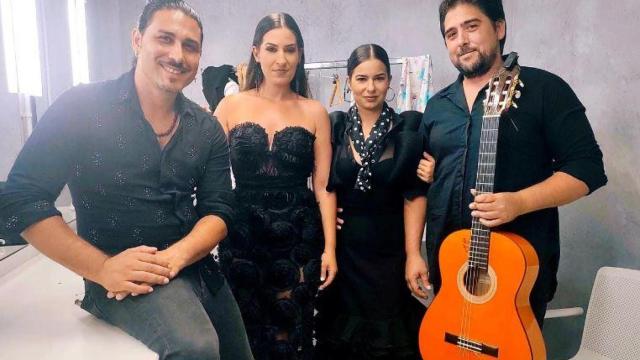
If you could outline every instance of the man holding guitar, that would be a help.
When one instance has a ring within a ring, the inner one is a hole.
[[[529,300],[538,323],[542,325],[547,304],[553,297],[557,285],[556,276],[559,259],[559,231],[558,206],[573,202],[606,184],[602,155],[586,116],[584,107],[566,82],[557,76],[543,70],[527,67],[520,68],[519,79],[523,85],[513,99],[517,106],[511,106],[499,116],[497,147],[494,152],[495,178],[491,177],[493,192],[475,191],[482,179],[477,176],[484,152],[480,141],[488,82],[505,66],[502,52],[506,38],[506,22],[501,0],[444,0],[440,6],[440,26],[451,61],[460,72],[458,79],[435,95],[427,104],[422,125],[427,154],[423,162],[437,161],[434,178],[428,193],[427,232],[427,247],[430,280],[437,292],[442,284],[438,256],[444,237],[457,230],[472,228],[472,219],[488,229],[514,233],[527,240],[538,255],[539,271]]]

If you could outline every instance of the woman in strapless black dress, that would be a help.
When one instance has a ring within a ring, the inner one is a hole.
[[[319,287],[324,288],[332,282],[337,270],[335,256],[336,196],[327,190],[331,159],[330,126],[328,115],[320,103],[307,98],[307,84],[304,71],[303,41],[296,23],[289,15],[279,13],[264,17],[257,26],[245,89],[239,94],[224,98],[214,113],[228,133],[231,165],[234,177],[237,208],[234,223],[227,239],[220,244],[219,260],[238,302],[249,337],[255,359],[313,359],[313,322],[315,298]],[[311,178],[314,191],[308,185]]]
[[[370,44],[358,47],[349,58],[347,68],[349,83],[356,104],[347,112],[334,112],[330,115],[332,124],[333,159],[329,186],[336,191],[339,206],[344,211],[339,215],[344,221],[338,233],[336,253],[341,272],[332,286],[320,295],[318,302],[317,331],[318,344],[316,350],[317,359],[388,359],[419,359],[418,342],[418,331],[425,309],[411,294],[412,289],[419,296],[425,295],[417,285],[420,278],[426,284],[427,267],[420,254],[420,247],[426,209],[425,184],[416,177],[416,169],[422,153],[422,142],[417,130],[423,114],[413,111],[396,114],[385,102],[391,76],[388,55],[379,45]]]

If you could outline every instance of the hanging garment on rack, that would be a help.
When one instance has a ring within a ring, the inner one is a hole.
[[[240,88],[239,84],[234,81],[230,79],[225,86],[224,91],[224,96],[229,96],[227,95],[235,94],[240,92]]]
[[[433,93],[432,76],[432,63],[429,55],[422,55],[424,56],[408,57],[402,57],[402,70],[399,90],[397,98],[396,109],[398,113],[409,110],[424,111],[427,102]]]
[[[244,89],[246,80],[247,67],[248,67],[247,63],[243,62],[236,66],[236,70],[235,74],[238,80],[237,82],[241,90]]]
[[[217,106],[224,96],[239,92],[238,78],[237,78],[234,67],[230,65],[222,65],[218,67],[214,66],[209,66],[202,72],[202,79],[203,93],[209,105],[211,111],[214,112]]]
[[[333,85],[332,93],[330,97],[329,106],[331,107],[339,105],[342,105],[344,102],[343,92],[341,84],[340,77],[338,74],[334,74],[332,83]]]

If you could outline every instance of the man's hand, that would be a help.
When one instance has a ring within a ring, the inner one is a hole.
[[[405,277],[408,287],[412,293],[421,298],[426,298],[428,293],[422,288],[428,290],[432,287],[428,280],[428,272],[426,263],[420,254],[416,254],[408,255],[407,258],[405,268]],[[422,282],[423,288],[420,287],[419,281]]]
[[[108,292],[113,294],[120,293],[127,293],[146,294],[154,291],[152,286],[167,284],[171,273],[169,266],[169,262],[156,256],[157,249],[153,247],[143,246],[128,249],[114,256],[107,259],[103,264],[98,276],[98,283],[104,287]]]
[[[417,171],[417,175],[419,179],[420,179],[424,182],[429,183],[433,182],[433,179],[436,161],[431,155],[426,152],[423,152],[423,159],[421,159],[418,165]]]
[[[182,269],[186,266],[186,262],[176,250],[172,250],[172,248],[160,251],[156,251],[154,254],[156,261],[166,265],[166,267],[169,271],[168,278],[162,285],[168,284],[169,280],[175,278]],[[106,294],[108,298],[115,298],[120,301],[130,295],[133,296],[137,296],[140,294],[146,294],[150,292],[119,291],[119,292],[110,291]],[[138,284],[141,286],[151,287],[150,283],[145,282]]]
[[[518,193],[511,192],[495,193],[488,193],[476,195],[476,191],[472,188],[471,192],[474,197],[474,201],[468,206],[472,210],[471,215],[477,217],[482,224],[488,227],[495,227],[510,222],[524,213],[524,205],[522,200]]]

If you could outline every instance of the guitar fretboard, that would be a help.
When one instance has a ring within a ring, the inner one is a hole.
[[[484,193],[493,193],[498,134],[500,115],[485,115],[483,117],[480,141],[476,182],[476,188],[477,195]],[[483,225],[475,216],[472,220],[471,232],[472,236],[469,252],[469,265],[487,272],[488,267],[489,251],[489,244],[491,232],[489,228]]]

